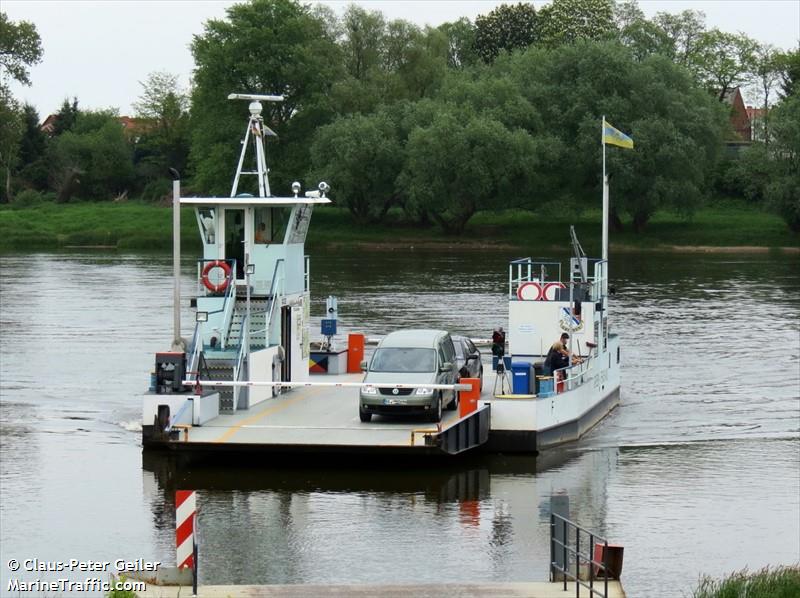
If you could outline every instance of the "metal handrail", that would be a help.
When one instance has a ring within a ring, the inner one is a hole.
[[[241,374],[244,369],[243,366],[249,343],[249,335],[245,334],[243,339],[241,332],[240,335],[240,345],[236,363],[233,370],[233,378],[236,382],[241,381]],[[238,408],[239,397],[241,392],[241,386],[237,386],[233,388],[233,411],[235,412]],[[245,326],[249,326],[249,322],[246,314],[242,320],[242,331],[246,331]]]
[[[568,578],[575,582],[576,597],[580,598],[580,587],[588,588],[590,597],[597,596],[604,598],[608,598],[608,565],[609,545],[607,540],[560,515],[551,512],[550,521],[550,563],[551,581],[556,581],[555,574],[560,572],[563,577],[563,590],[567,591]],[[594,587],[595,575],[595,566],[602,570],[603,588],[602,592]],[[582,562],[589,564],[589,584],[585,583],[580,577],[580,567]],[[604,546],[602,561],[595,561],[593,554],[594,547],[597,541]],[[586,554],[582,553],[580,549],[580,542],[581,532],[589,538],[589,548]],[[575,547],[569,546],[569,532],[575,529]],[[569,570],[568,561],[569,556],[574,557],[575,568],[574,573]],[[557,526],[561,527],[563,541],[556,539],[556,533]],[[556,559],[557,551],[560,551],[561,561],[563,567],[559,565]]]
[[[224,333],[221,340],[221,348],[224,349],[226,348],[236,300],[236,286],[235,275],[237,264],[235,259],[232,259],[233,266],[230,274],[222,309],[224,315],[222,329]]]
[[[509,284],[508,293],[510,300],[515,298],[515,286],[527,282],[546,282],[551,279],[546,277],[547,268],[557,268],[558,275],[550,281],[555,282],[561,282],[561,262],[547,261],[541,258],[534,259],[530,258],[521,258],[509,261]],[[565,286],[573,285],[577,287],[588,287],[588,293],[590,300],[596,302],[605,293],[607,280],[607,261],[590,259],[588,263],[594,267],[594,276],[587,276],[587,280],[583,282],[572,280],[565,282]]]
[[[226,277],[227,285],[222,308],[218,310],[208,311],[209,314],[224,312],[225,316],[223,322],[222,330],[226,331],[220,340],[220,348],[224,349],[226,345],[228,332],[232,316],[233,308],[228,306],[235,304],[236,291],[235,274],[237,266],[237,259],[220,260],[212,259],[198,259],[198,282],[200,278],[201,265],[206,262],[223,261],[231,265],[231,273]],[[230,303],[231,297],[235,299]]]
[[[170,418],[169,422],[165,430],[166,433],[169,433],[176,424],[172,422],[176,422],[179,421],[184,412],[187,408],[191,401],[185,400],[181,408],[175,416]]]
[[[195,373],[195,379],[197,379],[199,372],[198,366],[200,355],[202,351],[202,342],[200,342],[199,334],[200,328],[200,323],[196,323],[195,329],[191,343],[189,352],[190,354],[190,358],[187,367],[187,374]]]
[[[279,282],[278,275],[278,268],[283,266],[284,260],[285,259],[281,258],[276,261],[273,273],[269,295],[270,297],[270,303],[266,310],[265,325],[264,329],[265,339],[265,345],[269,347],[270,343],[269,333],[274,307],[278,298],[278,286]]]
[[[561,263],[550,261],[537,261],[530,258],[520,258],[509,262],[509,288],[508,295],[510,299],[515,297],[514,283],[518,284],[532,281],[545,282],[548,267],[555,267],[557,270],[557,276],[554,281],[561,281]],[[540,272],[534,272],[534,267],[538,267]],[[516,268],[516,278],[514,275]],[[539,275],[537,278],[535,274]]]
[[[554,380],[557,380],[557,372],[562,372],[565,374],[563,379],[565,390],[570,390],[584,383],[583,378],[594,369],[595,358],[590,354],[582,363],[570,365],[557,369],[553,371]],[[581,381],[577,384],[573,386],[573,381],[581,377]],[[567,370],[572,370],[568,375]]]

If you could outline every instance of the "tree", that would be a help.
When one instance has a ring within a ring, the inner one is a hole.
[[[487,63],[493,62],[501,51],[511,52],[516,49],[526,48],[537,40],[537,17],[536,12],[532,4],[519,3],[515,5],[500,5],[486,15],[479,15],[475,21],[475,48],[478,55]]]
[[[666,31],[653,22],[646,19],[636,0],[627,0],[623,2],[618,2],[614,9],[614,20],[617,28],[620,42],[628,48],[637,60],[641,60],[653,54],[663,54],[669,56],[674,56],[674,47],[672,41]]]
[[[448,67],[455,69],[462,69],[475,63],[478,57],[476,49],[476,32],[475,28],[469,19],[462,17],[456,21],[442,24],[437,28],[447,37],[447,43],[448,53],[447,57]]]
[[[2,195],[0,195],[0,201],[7,202],[12,201],[12,171],[16,166],[18,159],[19,145],[23,132],[23,120],[21,111],[18,104],[7,89],[0,85],[0,164],[2,180]]]
[[[702,34],[698,43],[697,54],[695,58],[695,69],[700,79],[709,90],[713,90],[721,102],[728,92],[736,87],[745,85],[750,79],[755,69],[757,42],[743,34],[733,34],[714,29]]]
[[[601,190],[599,132],[602,114],[617,128],[631,135],[636,145],[633,151],[608,149],[608,169],[612,179],[612,204],[620,214],[628,214],[637,230],[643,229],[654,212],[660,209],[677,210],[688,215],[706,193],[721,146],[721,135],[727,119],[723,107],[695,84],[690,74],[664,56],[653,55],[637,62],[627,49],[614,42],[590,42],[582,41],[548,51],[533,49],[499,62],[497,75],[510,77],[530,105],[537,108],[526,128],[535,139],[544,134],[554,137],[565,150],[557,152],[555,162],[545,166],[558,183],[554,186],[565,204],[568,198],[598,207]]]
[[[43,52],[40,37],[34,24],[26,21],[21,21],[17,23],[10,21],[4,12],[0,12],[0,85],[5,85],[5,73],[15,80],[24,85],[30,85],[28,67],[41,61]]]
[[[179,87],[177,75],[164,72],[154,72],[149,74],[145,82],[140,82],[142,93],[133,105],[138,117],[154,120],[160,132],[167,137],[177,128],[180,120],[187,113],[189,101],[187,96]]]
[[[57,193],[57,202],[67,202],[77,192],[86,199],[107,200],[126,191],[133,182],[134,173],[132,147],[125,137],[116,113],[112,111],[80,112],[72,130],[65,132],[52,140],[48,148],[48,158],[52,166],[52,178],[51,185]]]
[[[343,16],[342,22],[344,37],[341,45],[343,52],[345,71],[357,80],[367,79],[368,74],[381,67],[383,48],[386,31],[386,25],[383,15],[378,11],[370,11],[352,3],[346,10]]]
[[[579,40],[597,40],[610,37],[616,32],[614,21],[614,0],[555,0],[539,11],[539,32],[542,44],[553,47],[563,44],[573,43]]]
[[[67,131],[71,131],[74,126],[79,114],[78,99],[74,96],[72,103],[65,97],[59,110],[56,114],[53,129],[53,136],[58,136]]]
[[[662,30],[669,40],[667,55],[677,63],[695,72],[695,67],[701,39],[706,30],[705,23],[705,15],[702,11],[685,10],[677,14],[660,12],[651,21]]]
[[[143,89],[142,94],[133,105],[137,117],[150,121],[153,125],[146,128],[136,145],[136,160],[138,173],[146,180],[167,179],[168,168],[174,168],[182,173],[188,160],[189,146],[189,129],[188,96],[180,89],[177,76],[166,72],[154,72],[149,75],[146,81],[141,83]]]
[[[316,173],[309,180],[322,179],[328,181],[336,191],[337,203],[346,207],[359,224],[367,224],[381,221],[391,206],[400,202],[396,181],[402,167],[404,155],[396,124],[387,112],[383,112],[367,115],[357,115],[341,118],[319,130],[311,147],[312,163]]]
[[[39,125],[39,116],[37,110],[31,104],[25,104],[22,109],[23,129],[19,145],[19,162],[20,166],[17,176],[22,181],[24,186],[29,186],[39,190],[47,189],[48,171],[48,166],[45,159],[46,147],[46,138]]]
[[[800,49],[779,54],[776,58],[777,65],[780,73],[781,83],[781,97],[787,97],[800,91]]]
[[[231,172],[239,151],[237,141],[244,133],[245,106],[240,102],[227,101],[230,92],[284,94],[284,102],[263,102],[263,115],[266,123],[278,133],[279,139],[269,147],[274,191],[282,184],[288,193],[289,182],[308,169],[310,131],[333,118],[329,94],[333,82],[342,79],[340,49],[328,35],[330,29],[305,6],[293,0],[254,0],[246,4],[236,4],[227,9],[227,19],[206,21],[203,33],[194,38],[192,49],[196,64],[192,97],[192,142],[190,161],[195,170],[194,184],[210,193],[226,193],[230,190]]]
[[[404,20],[394,20],[387,23],[382,52],[384,70],[391,72],[399,72],[408,67],[413,58],[414,51],[421,45],[423,36],[421,31],[416,25]]]
[[[517,188],[521,187],[527,173],[528,158],[533,154],[533,141],[524,130],[511,131],[498,121],[486,119],[464,111],[450,112],[443,106],[429,126],[412,130],[406,146],[407,158],[399,181],[410,202],[417,210],[426,212],[447,234],[461,234],[470,218],[479,210],[498,207],[500,200],[511,196]]]
[[[13,97],[6,84],[7,76],[24,85],[30,85],[28,67],[39,62],[42,55],[41,41],[34,25],[28,21],[12,22],[4,12],[0,11],[0,164],[3,179],[1,201],[10,201],[12,197],[12,170],[17,164],[19,149],[18,145],[23,135],[23,114],[18,103]]]
[[[779,54],[775,48],[769,44],[759,44],[756,49],[754,57],[754,85],[762,101],[763,114],[761,123],[754,122],[753,125],[761,124],[763,128],[763,138],[765,143],[769,144],[769,123],[770,97],[774,89],[780,78],[780,68],[778,58]]]
[[[772,121],[773,142],[770,147],[772,162],[772,174],[765,190],[765,196],[768,206],[780,214],[791,230],[796,233],[800,233],[800,93],[796,92],[783,100],[774,110]]]

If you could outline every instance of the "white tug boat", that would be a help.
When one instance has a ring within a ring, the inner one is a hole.
[[[525,258],[510,261],[508,273],[508,355],[499,360],[500,368],[479,387],[465,381],[446,387],[460,392],[460,406],[433,425],[410,419],[358,421],[358,390],[363,384],[364,335],[349,335],[347,348],[337,351],[328,345],[314,352],[310,348],[310,262],[303,249],[314,205],[330,203],[327,183],[301,195],[300,183],[292,183],[292,197],[272,196],[264,150],[264,138],[273,134],[263,121],[261,101],[282,101],[280,96],[230,94],[229,99],[250,101],[245,135],[230,197],[180,197],[180,181],[174,181],[174,337],[170,351],[157,353],[149,387],[143,398],[142,430],[143,448],[207,454],[231,451],[324,455],[358,453],[364,456],[444,456],[476,451],[535,452],[580,438],[618,404],[620,380],[619,340],[608,327],[608,261],[586,259],[573,232],[574,255],[565,280],[560,263]],[[180,205],[193,205],[204,252],[197,265],[195,330],[189,342],[180,336]],[[554,372],[544,371],[542,364],[552,343],[565,331],[570,334],[571,362]],[[322,331],[330,339],[335,333],[336,300],[330,297]],[[238,192],[241,177],[256,176],[258,196]],[[399,375],[395,383],[382,390],[416,387]],[[604,251],[607,255],[607,232],[604,228]]]

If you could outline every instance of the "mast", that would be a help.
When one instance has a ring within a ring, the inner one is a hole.
[[[606,171],[606,145],[604,141],[605,119],[604,114],[602,118],[601,131],[602,161],[602,177],[603,181],[602,196],[602,259],[607,262],[608,258],[609,230],[608,231],[609,213],[609,198],[608,181]]]
[[[186,344],[181,335],[180,304],[181,287],[180,284],[180,261],[181,257],[180,238],[180,176],[177,170],[171,167],[170,172],[173,177],[173,339],[171,351],[182,352],[186,350]]]
[[[281,95],[241,94],[232,93],[228,95],[229,100],[243,99],[251,101],[249,108],[250,113],[234,180],[230,196],[236,197],[241,174],[256,175],[258,178],[258,197],[271,197],[271,190],[269,184],[264,145],[264,136],[276,134],[264,124],[261,114],[263,109],[261,101],[282,102],[285,98]],[[256,165],[256,171],[244,171],[243,166],[249,143],[252,136],[255,151]]]

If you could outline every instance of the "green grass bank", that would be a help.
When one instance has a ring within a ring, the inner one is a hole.
[[[532,251],[569,245],[568,225],[574,224],[585,250],[590,254],[598,253],[600,240],[600,209],[571,216],[515,210],[477,213],[462,236],[445,236],[437,226],[424,227],[404,221],[400,211],[389,213],[390,224],[358,225],[345,209],[332,207],[320,207],[315,210],[307,244],[314,246],[388,248],[413,246],[420,249],[489,249],[522,248]],[[76,247],[110,247],[122,250],[170,249],[172,240],[172,208],[135,201],[118,202],[56,204],[45,203],[24,207],[10,205],[0,206],[0,249],[7,251],[52,250]],[[628,224],[623,232],[612,232],[611,243],[615,250],[710,250],[726,248],[745,251],[755,248],[788,248],[793,251],[800,249],[800,236],[791,233],[780,218],[743,204],[727,205],[702,208],[690,219],[666,212],[655,214],[644,233],[634,233]],[[187,249],[200,249],[199,236],[193,210],[184,208],[182,212],[182,244]]]
[[[800,594],[800,564],[789,567],[766,568],[760,571],[754,572],[743,571],[733,573],[724,579],[718,580],[704,577],[693,594],[693,598],[797,598]]]

